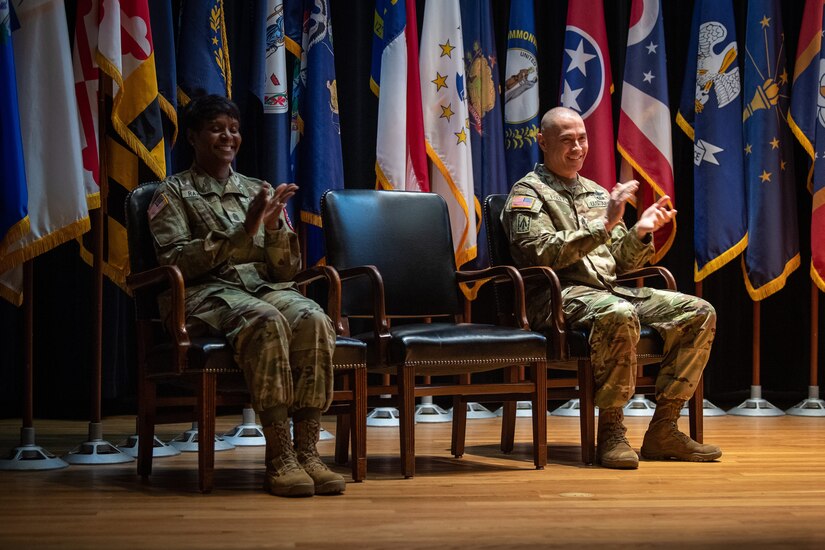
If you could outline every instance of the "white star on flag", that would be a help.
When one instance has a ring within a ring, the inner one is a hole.
[[[571,62],[567,70],[567,72],[577,69],[585,76],[587,75],[586,68],[586,63],[590,60],[596,57],[596,55],[584,53],[583,40],[580,40],[577,50],[565,49],[566,53],[571,56]]]

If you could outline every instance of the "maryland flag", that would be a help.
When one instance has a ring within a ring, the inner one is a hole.
[[[794,134],[812,160],[811,170],[809,174],[809,189],[813,195],[813,202],[811,226],[811,239],[812,261],[810,273],[813,280],[821,290],[825,293],[825,163],[825,99],[825,75],[822,68],[825,63],[822,48],[822,33],[825,26],[823,19],[823,0],[807,0],[802,20],[793,79],[791,108],[788,120]]]
[[[122,288],[129,268],[124,215],[125,196],[141,182],[166,178],[166,168],[163,129],[147,0],[101,0],[97,61],[101,69],[112,81],[111,122],[108,126],[104,154],[106,164],[104,168],[109,184],[106,218],[104,224],[103,273]],[[87,263],[92,264],[91,243],[84,241],[80,254]]]

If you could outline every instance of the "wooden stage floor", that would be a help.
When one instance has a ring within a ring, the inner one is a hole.
[[[532,469],[529,439],[530,419],[518,419],[515,453],[507,457],[498,452],[499,419],[469,421],[466,456],[454,460],[449,454],[450,424],[417,424],[417,477],[405,481],[398,475],[397,432],[394,428],[368,428],[368,480],[349,484],[343,496],[290,499],[272,497],[261,491],[263,447],[243,448],[216,454],[215,491],[209,495],[198,494],[195,454],[155,460],[154,473],[146,485],[136,476],[134,463],[114,466],[77,466],[46,472],[0,472],[0,548],[163,548],[450,549],[581,547],[758,548],[825,548],[825,418],[747,418],[729,416],[705,418],[705,440],[721,445],[725,454],[718,463],[642,462],[638,471],[616,471],[580,465],[577,418],[549,418],[549,464],[542,472]],[[37,443],[56,453],[63,453],[86,438],[86,421],[37,421]],[[105,439],[117,444],[133,429],[133,417],[115,417],[104,420]],[[1,420],[0,453],[18,445],[19,420]],[[636,449],[640,445],[647,418],[628,418],[629,436]],[[159,434],[167,438],[186,428],[185,424],[164,426]],[[228,430],[239,418],[219,417],[219,430]],[[331,461],[332,441],[320,443],[321,453]],[[349,467],[335,468],[349,479]]]

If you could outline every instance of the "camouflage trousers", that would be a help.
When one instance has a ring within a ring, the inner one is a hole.
[[[258,413],[276,406],[287,405],[289,412],[308,407],[326,410],[331,403],[333,386],[332,359],[335,343],[335,333],[331,321],[320,306],[295,290],[272,290],[265,288],[253,295],[241,289],[225,288],[205,300],[191,313],[189,321],[194,330],[216,331],[226,336],[234,351],[235,360],[244,373],[247,386],[251,394],[253,406]]]
[[[595,289],[583,291],[578,286],[575,292],[566,294],[563,301],[564,314],[568,325],[575,329],[589,329],[591,353],[596,389],[595,404],[601,408],[621,407],[626,404],[634,392],[637,373],[636,347],[639,340],[640,324],[649,325],[660,334],[664,342],[664,356],[656,381],[656,398],[687,400],[693,395],[708,359],[715,332],[716,314],[712,305],[697,297],[670,291],[645,288],[639,297],[631,297],[634,289],[627,289],[629,296],[623,297]]]

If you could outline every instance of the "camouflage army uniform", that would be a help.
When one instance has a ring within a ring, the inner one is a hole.
[[[235,358],[244,373],[257,412],[285,405],[293,410],[309,407],[326,410],[332,401],[332,358],[335,336],[331,321],[317,304],[301,295],[291,280],[300,269],[298,237],[288,226],[282,213],[279,229],[269,232],[262,223],[255,237],[248,236],[243,225],[249,204],[263,182],[233,172],[224,184],[194,168],[166,178],[159,187],[149,209],[150,224],[159,263],[178,265],[187,283],[185,304],[187,319],[192,331],[214,331],[226,335],[235,353]],[[165,319],[169,311],[168,296],[162,295],[158,301]]]
[[[692,396],[707,361],[715,331],[715,311],[710,304],[699,298],[675,292],[648,288],[630,288],[616,285],[616,275],[643,266],[654,252],[651,236],[641,240],[620,221],[608,235],[603,222],[610,194],[593,181],[579,176],[576,184],[570,188],[540,164],[536,168],[513,186],[501,218],[513,258],[519,267],[538,265],[549,266],[555,270],[562,284],[562,305],[566,321],[573,328],[589,329],[596,388],[595,403],[601,408],[622,407],[634,392],[637,369],[636,350],[641,324],[649,325],[659,332],[664,341],[664,357],[656,383],[656,398],[687,400]],[[549,291],[537,286],[528,289],[528,315],[533,328],[543,329],[549,325]]]

